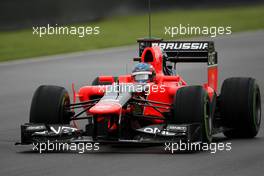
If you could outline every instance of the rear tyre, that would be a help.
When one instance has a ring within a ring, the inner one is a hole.
[[[56,124],[69,124],[70,120],[70,117],[65,109],[66,105],[70,104],[70,101],[68,93],[65,88],[57,86],[43,85],[37,89],[33,96],[30,112],[30,123],[35,123]]]
[[[231,138],[252,138],[256,136],[259,130],[260,125],[261,121],[261,101],[260,90],[258,85],[255,79],[251,78],[229,78],[224,81],[221,90],[221,115],[223,119],[223,123],[226,128],[230,130],[224,132],[224,136]]]
[[[208,95],[204,90],[202,86],[189,86],[187,87],[183,87],[178,90],[175,96],[174,102],[173,105],[173,120],[175,124],[201,123],[202,125],[202,135],[201,133],[202,138],[202,142],[205,142],[210,143],[212,140],[212,115],[210,105],[210,101]]]

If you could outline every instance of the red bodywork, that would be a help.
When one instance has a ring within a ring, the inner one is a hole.
[[[146,62],[152,65],[156,72],[156,76],[152,83],[148,83],[152,86],[163,87],[162,91],[150,91],[149,95],[147,95],[146,100],[161,102],[161,103],[172,104],[175,95],[178,89],[188,84],[178,75],[174,76],[170,76],[164,75],[162,62],[163,56],[160,47],[147,47],[143,52],[141,58],[141,62]],[[110,114],[115,114],[120,115],[120,113],[125,113],[129,111],[133,111],[133,107],[127,108],[125,109],[117,103],[109,101],[110,102],[99,102],[98,103],[88,110],[87,109],[87,114],[90,114],[102,116],[106,116]],[[105,88],[101,86],[83,86],[78,92],[77,96],[81,102],[90,100],[94,97],[103,97]],[[211,102],[216,91],[217,93],[218,74],[217,65],[208,67],[208,82],[203,85],[211,100]],[[152,107],[146,106],[143,111],[143,115],[148,116],[154,116],[163,117],[160,112],[169,111],[165,108],[156,108],[160,110],[158,111]],[[118,83],[133,83],[132,75],[122,75],[118,77]],[[113,76],[100,76],[99,79],[100,82],[110,82],[114,83],[115,80]],[[154,123],[158,123],[163,120],[154,120]],[[167,105],[168,110],[170,107]]]

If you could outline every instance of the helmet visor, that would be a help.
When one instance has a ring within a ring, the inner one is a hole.
[[[149,79],[149,74],[138,74],[134,76],[135,81],[140,82],[147,82]]]

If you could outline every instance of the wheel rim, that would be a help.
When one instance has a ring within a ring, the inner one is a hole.
[[[205,115],[204,113],[205,118],[204,118],[206,138],[207,138],[208,142],[211,142],[212,138],[211,135],[212,137],[212,120],[210,110],[210,106],[209,101],[207,97],[205,97],[204,111]]]
[[[60,116],[62,122],[67,123],[68,123],[68,118],[67,121],[66,121],[65,117],[69,115],[68,114],[65,107],[70,104],[69,96],[67,95],[68,94],[64,95],[62,100],[61,107],[62,105],[60,114],[61,118]]]
[[[256,130],[258,131],[260,125],[261,117],[261,107],[260,94],[259,89],[256,89],[254,96],[253,102],[253,106],[254,110],[253,108],[254,115],[253,113],[254,117],[252,118],[254,118],[254,122]]]

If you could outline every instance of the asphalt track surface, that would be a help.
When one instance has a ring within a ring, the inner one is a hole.
[[[216,141],[221,142],[232,142],[232,147],[231,151],[219,151],[214,154],[207,152],[199,152],[191,154],[182,153],[172,154],[165,152],[163,146],[146,148],[130,147],[125,148],[105,146],[100,148],[99,152],[86,152],[82,155],[77,152],[50,152],[43,154],[32,152],[32,146],[14,146],[15,141],[19,141],[20,133],[19,125],[28,121],[29,109],[32,95],[35,89],[41,84],[51,84],[64,86],[68,89],[72,88],[70,83],[74,82],[77,88],[90,83],[94,77],[100,74],[111,74],[115,75],[127,73],[132,69],[133,65],[131,58],[137,55],[136,46],[125,47],[88,52],[75,53],[66,55],[61,55],[45,57],[38,59],[34,59],[4,63],[0,63],[0,110],[1,114],[0,129],[0,175],[18,175],[22,176],[41,175],[62,175],[66,176],[81,175],[96,175],[115,176],[119,175],[128,176],[142,175],[146,176],[175,175],[211,175],[262,175],[264,172],[264,144],[263,123],[258,136],[254,139],[250,139],[228,140],[221,135],[217,137]],[[257,79],[261,89],[263,102],[264,88],[264,39],[264,31],[259,31],[255,32],[246,32],[214,39],[219,55],[219,86],[225,78],[233,76],[242,76],[253,77]],[[205,80],[205,65],[189,64],[187,65],[178,66],[178,72],[182,74],[187,82],[196,84]]]

